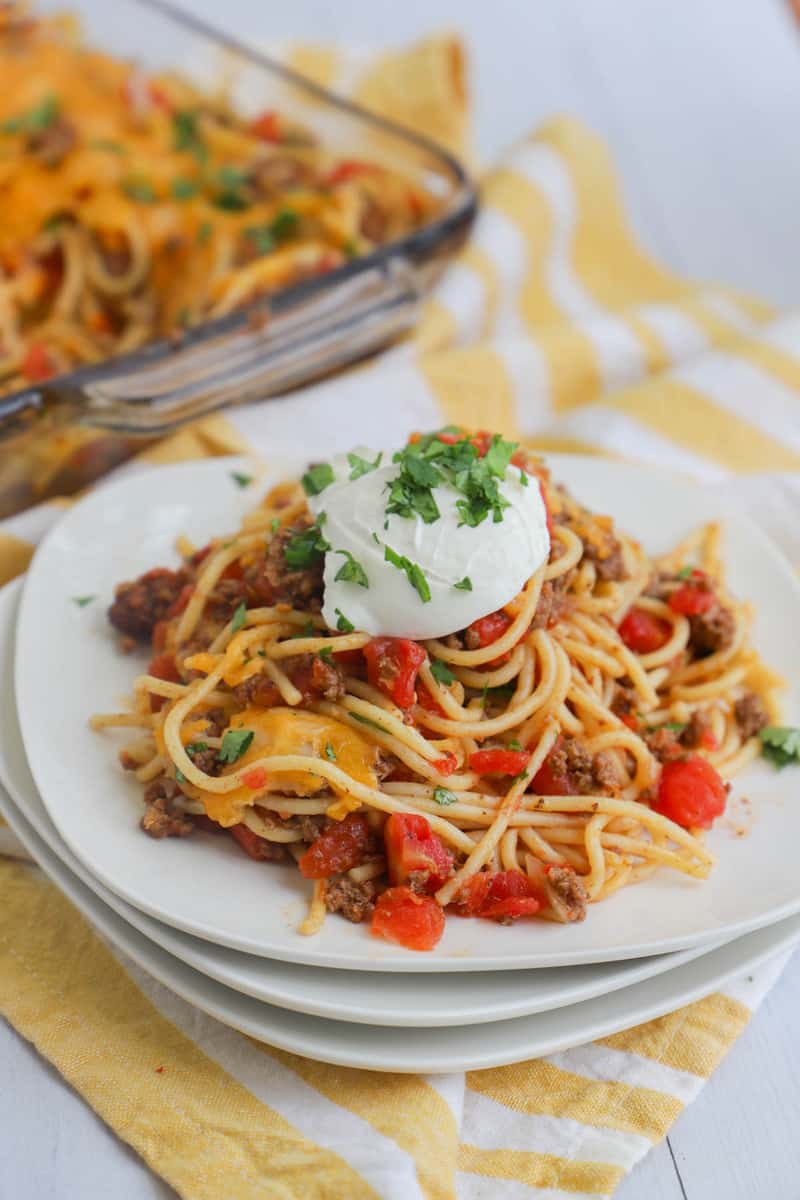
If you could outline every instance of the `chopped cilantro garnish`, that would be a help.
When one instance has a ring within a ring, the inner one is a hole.
[[[390,485],[386,511],[405,517],[420,516],[427,524],[435,521],[440,515],[433,492],[436,486],[448,484],[462,495],[456,506],[463,525],[477,526],[491,513],[494,521],[499,522],[508,503],[499,490],[499,482],[503,480],[516,444],[504,440],[495,434],[482,458],[470,437],[462,436],[452,442],[452,432],[443,430],[418,439],[394,455],[393,461],[400,465],[400,472]],[[438,434],[448,432],[451,436],[443,441]]]
[[[332,647],[326,646],[318,652],[318,656],[323,659],[329,659],[332,657],[333,651]]]
[[[661,727],[675,733],[681,733],[686,727],[686,722],[667,722]]]
[[[488,698],[501,702],[505,702],[513,696],[515,689],[514,684],[504,684],[493,687],[485,685],[482,691],[482,702],[484,707]]]
[[[208,743],[201,741],[190,743],[185,746],[187,754],[191,756],[195,754],[208,750]]]
[[[457,797],[454,792],[440,786],[434,787],[433,796],[435,803],[441,806],[448,806],[457,802]]]
[[[249,485],[252,482],[253,476],[239,472],[233,471],[231,473],[231,477],[238,486],[243,489]]]
[[[345,556],[346,560],[335,575],[335,581],[350,582],[365,588],[369,588],[369,580],[363,567],[348,550],[339,549],[334,553]]]
[[[56,121],[59,115],[59,103],[57,97],[51,94],[46,97],[37,105],[26,112],[5,121],[0,127],[0,132],[7,134],[39,132],[47,129]]]
[[[513,751],[518,751],[522,749],[521,744],[517,739],[513,739],[507,743],[507,748]]]
[[[231,632],[235,633],[243,627],[246,621],[247,609],[245,602],[243,600],[237,607],[234,613],[231,625]]]
[[[84,607],[91,603],[96,597],[93,593],[90,595],[76,596],[72,597],[73,603],[80,607]]]
[[[454,674],[446,664],[440,660],[434,659],[431,662],[431,672],[436,680],[446,686],[452,683],[455,678]]]
[[[296,211],[287,208],[281,210],[272,221],[269,228],[274,239],[279,241],[288,238],[296,233],[299,222],[299,215]]]
[[[689,579],[691,576],[694,568],[690,565],[686,565],[677,572],[677,578],[684,580]]]
[[[205,161],[208,155],[208,150],[199,133],[197,113],[188,110],[178,110],[172,115],[173,131],[173,147],[176,151],[190,152],[200,161]]]
[[[320,555],[330,548],[327,542],[322,535],[318,523],[294,535],[287,543],[284,551],[284,555],[287,566],[293,569],[304,569],[312,565]]]
[[[360,714],[351,711],[349,715],[358,722],[385,734],[389,732],[385,728],[376,722]]]
[[[423,603],[429,602],[431,598],[430,586],[426,577],[419,565],[412,562],[406,557],[398,554],[386,544],[384,556],[385,560],[397,568],[405,572],[409,582],[419,595]]]
[[[467,575],[461,581],[453,585],[457,589],[471,592],[473,588],[471,580]]]
[[[800,762],[800,729],[793,727],[767,726],[760,731],[759,735],[762,746],[762,755],[767,758],[779,769],[793,762]]]
[[[529,487],[529,477],[527,473],[524,469],[520,468],[520,476],[519,481],[521,486],[525,488]]]
[[[196,196],[199,190],[199,185],[196,181],[186,178],[180,178],[173,180],[171,186],[171,195],[177,200],[186,200]]]
[[[511,781],[512,783],[524,780],[528,778],[529,773],[527,769],[525,769],[512,778]]]
[[[254,738],[254,732],[246,729],[239,729],[235,730],[228,730],[224,735],[217,759],[224,763],[231,764],[238,760],[248,749]]]
[[[137,176],[131,176],[121,181],[120,187],[128,198],[140,203],[154,203],[156,196],[153,187],[147,179]]]
[[[249,200],[242,190],[243,186],[248,182],[249,177],[247,172],[239,168],[227,165],[221,168],[216,177],[218,190],[213,202],[219,208],[229,211],[241,211],[249,207]]]
[[[374,462],[365,459],[352,452],[347,454],[348,462],[351,468],[349,479],[353,481],[370,472],[378,468],[382,459],[382,452],[379,452]]]
[[[299,630],[291,635],[291,639],[304,638],[308,638],[312,637],[314,633],[314,629],[312,621],[308,619],[301,630]]]
[[[186,783],[186,778],[180,769],[176,767],[175,774],[175,780],[179,783]]]
[[[337,762],[337,756],[333,747],[331,743],[327,742],[324,749],[325,755],[328,760],[332,762]]]
[[[333,469],[329,463],[319,463],[313,465],[302,477],[301,481],[306,494],[310,496],[318,495],[335,480]]]
[[[271,533],[275,534],[280,527],[280,517],[274,517],[270,523],[270,527]]]
[[[252,244],[258,256],[262,256],[271,252],[275,246],[275,240],[270,230],[270,225],[264,226],[255,226],[245,229],[244,235]]]
[[[355,627],[341,611],[339,608],[335,608],[335,613],[337,617],[337,630],[344,633],[349,633],[353,631]]]

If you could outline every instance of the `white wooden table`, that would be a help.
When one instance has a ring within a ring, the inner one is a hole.
[[[796,147],[800,120],[800,40],[782,0],[547,0],[297,0],[284,5],[228,0],[223,9],[211,0],[192,0],[195,11],[247,36],[398,44],[433,28],[459,28],[466,34],[473,62],[478,151],[485,162],[553,112],[579,115],[607,139],[617,160],[633,222],[646,246],[674,268],[691,275],[724,281],[782,304],[800,301],[800,158]],[[800,1152],[796,1116],[800,1109],[800,958],[798,954],[721,1069],[659,1147],[618,1191],[619,1200],[795,1200],[800,1193]],[[4,1200],[92,1200],[96,1197],[173,1197],[11,1029],[0,1024],[0,1197]]]

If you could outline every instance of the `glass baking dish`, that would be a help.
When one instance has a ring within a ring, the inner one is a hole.
[[[425,138],[338,97],[234,38],[159,0],[84,0],[74,6],[86,41],[104,51],[138,63],[150,73],[174,69],[209,88],[225,83],[235,108],[246,117],[271,107],[300,122],[335,152],[390,164],[435,196],[439,204],[434,219],[405,236],[319,276],[280,289],[225,316],[198,325],[175,338],[153,342],[135,352],[86,367],[0,397],[0,518],[51,496],[73,493],[158,437],[195,418],[230,405],[266,399],[368,355],[408,330],[417,318],[420,302],[448,259],[464,241],[477,210],[476,193],[464,168],[448,153]],[[36,12],[60,11],[62,3],[41,3]]]

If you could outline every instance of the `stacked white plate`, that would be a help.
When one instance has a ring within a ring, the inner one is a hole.
[[[175,538],[184,533],[200,544],[235,527],[254,497],[232,481],[240,462],[220,459],[131,474],[98,489],[68,512],[40,546],[25,581],[0,591],[0,811],[41,866],[102,934],[165,985],[210,1014],[260,1040],[322,1061],[382,1070],[434,1072],[482,1068],[550,1053],[653,1018],[704,995],[794,943],[800,933],[800,878],[796,870],[800,809],[793,797],[800,776],[759,762],[738,778],[727,812],[708,838],[718,860],[708,882],[664,872],[601,903],[578,927],[524,920],[506,928],[490,922],[451,920],[439,946],[430,954],[416,954],[373,938],[368,929],[331,917],[314,939],[297,932],[306,909],[306,884],[293,868],[250,862],[229,839],[203,834],[157,842],[142,836],[140,785],[119,771],[112,736],[89,731],[90,714],[117,709],[140,665],[118,653],[105,616],[116,582],[175,559]],[[610,513],[654,554],[669,548],[704,520],[725,520],[727,576],[733,591],[754,601],[756,646],[788,679],[786,723],[800,715],[800,642],[792,636],[800,605],[800,589],[782,556],[753,525],[680,478],[616,463],[553,455],[552,472],[588,507]],[[282,464],[271,478],[292,475],[294,464]]]

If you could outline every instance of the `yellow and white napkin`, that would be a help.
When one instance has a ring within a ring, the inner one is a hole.
[[[701,1088],[776,978],[782,961],[670,1016],[586,1046],[511,1067],[428,1079],[333,1068],[253,1043],[174,997],[101,940],[37,870],[10,857],[18,852],[7,830],[0,832],[0,1013],[50,1061],[106,1122],[187,1200],[593,1200],[610,1194]],[[612,455],[675,469],[732,492],[797,561],[800,549],[800,320],[722,288],[679,281],[653,262],[631,237],[606,149],[592,134],[569,120],[556,120],[519,145],[482,178],[482,211],[469,244],[441,280],[414,337],[365,366],[286,398],[205,420],[163,442],[145,457],[162,462],[249,450],[269,457],[328,454],[357,442],[386,444],[448,420],[502,431],[541,447]],[[383,59],[321,47],[283,48],[294,65],[461,149],[466,130],[462,53],[456,39],[440,38]],[[0,526],[0,582],[20,574],[60,506],[49,503]]]

